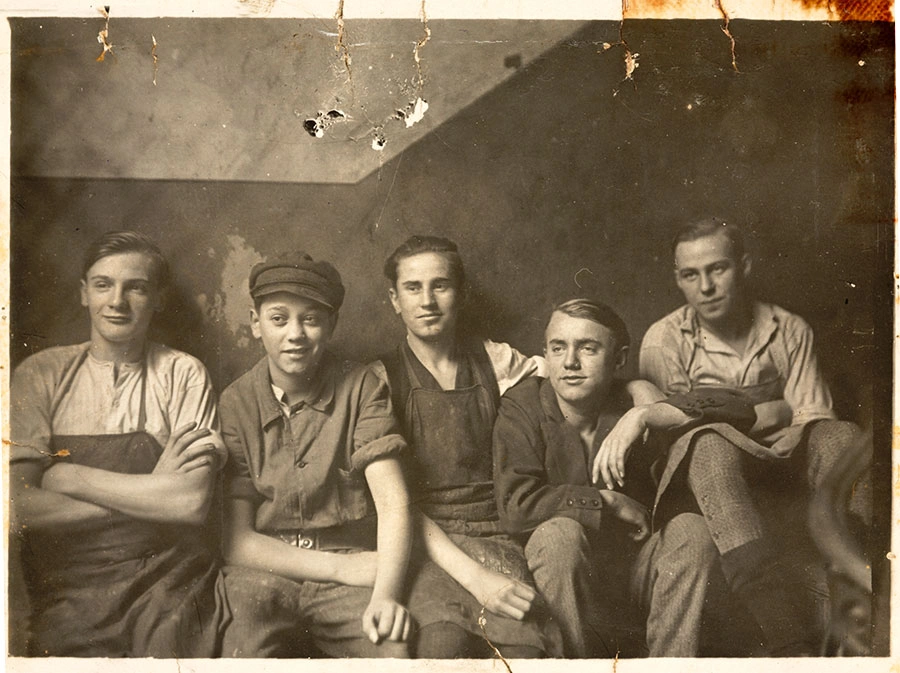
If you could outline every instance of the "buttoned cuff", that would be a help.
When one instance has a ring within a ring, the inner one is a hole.
[[[565,516],[579,522],[584,526],[596,530],[600,529],[602,518],[603,501],[596,488],[585,486],[575,486],[568,488],[559,505],[557,515]]]

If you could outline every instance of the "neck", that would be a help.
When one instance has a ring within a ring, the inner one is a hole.
[[[747,340],[753,323],[753,314],[751,305],[746,305],[727,319],[716,323],[711,323],[698,316],[699,322],[702,328],[711,333],[726,343],[733,345]]]
[[[579,431],[592,430],[596,427],[605,396],[598,395],[579,404],[573,404],[561,398],[557,395],[557,401],[566,423]]]
[[[424,365],[432,364],[436,365],[449,362],[455,361],[456,357],[456,343],[455,336],[447,338],[430,341],[423,340],[410,333],[407,333],[407,342],[415,355]]]
[[[90,350],[91,355],[98,360],[118,364],[131,363],[139,361],[143,358],[145,352],[146,342],[144,339],[130,341],[122,343],[112,342],[107,341],[96,335],[92,335]]]
[[[319,372],[321,363],[316,366],[313,371],[297,376],[285,376],[280,372],[274,369],[269,362],[269,372],[271,383],[283,391],[287,398],[288,404],[294,404],[301,401],[309,401],[312,396],[316,393]]]

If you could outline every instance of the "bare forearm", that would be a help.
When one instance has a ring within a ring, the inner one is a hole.
[[[342,572],[343,566],[355,561],[354,555],[340,554],[298,548],[264,534],[253,531],[247,531],[227,541],[225,552],[226,561],[230,564],[238,565],[272,573],[296,581],[343,582]]]
[[[109,509],[36,487],[13,491],[11,499],[13,518],[11,526],[14,532],[24,532],[28,530],[47,531],[76,528],[80,525],[108,521],[113,512]]]
[[[477,584],[479,574],[483,567],[472,559],[455,544],[440,527],[424,514],[417,512],[415,517],[417,530],[423,542],[429,558],[464,587],[472,593]]]
[[[412,522],[408,506],[379,514],[378,521],[377,550],[377,573],[372,597],[384,597],[399,601],[402,596],[405,583],[412,538]]]
[[[72,464],[62,464],[53,467],[44,474],[43,486],[48,490],[99,506],[112,509],[141,520],[184,523],[199,525],[205,518],[208,509],[213,481],[213,472],[208,468],[199,468],[189,473],[125,474]]]
[[[378,525],[377,536],[377,572],[373,593],[373,600],[384,598],[399,602],[403,593],[412,539],[413,526],[409,499],[399,462],[394,458],[387,457],[374,462],[365,467],[365,476],[376,508]]]

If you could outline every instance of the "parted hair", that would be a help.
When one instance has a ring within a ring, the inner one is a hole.
[[[613,334],[617,348],[628,347],[630,343],[630,335],[624,321],[610,306],[601,302],[587,298],[575,298],[563,302],[556,305],[551,313],[560,312],[571,317],[586,319],[607,327]]]
[[[152,263],[152,275],[157,287],[161,289],[167,286],[169,281],[169,265],[164,255],[154,241],[146,235],[137,232],[126,230],[108,232],[93,241],[86,250],[83,258],[82,273],[82,278],[87,279],[87,274],[91,267],[100,260],[111,255],[127,253],[140,253],[148,256]]]
[[[719,217],[709,217],[681,226],[677,231],[673,239],[671,248],[673,256],[678,245],[683,242],[693,241],[722,232],[730,242],[731,246],[732,258],[736,261],[742,260],[745,253],[745,247],[743,233],[738,225],[730,223]]]
[[[456,284],[457,288],[462,289],[465,282],[465,273],[463,263],[456,244],[448,239],[436,236],[418,235],[413,235],[396,248],[386,261],[383,269],[385,277],[391,281],[392,286],[396,287],[399,263],[404,259],[418,254],[432,252],[443,256],[448,260],[453,280]]]

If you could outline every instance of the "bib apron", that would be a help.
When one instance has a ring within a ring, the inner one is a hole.
[[[34,607],[30,655],[35,656],[152,657],[216,657],[226,606],[216,558],[203,535],[195,527],[138,520],[112,511],[107,521],[88,521],[63,530],[28,534],[24,551],[27,579]],[[145,431],[146,362],[142,374],[141,405],[137,431],[122,434],[56,435],[50,439],[51,452],[72,463],[127,474],[151,474],[163,450],[154,437]]]

